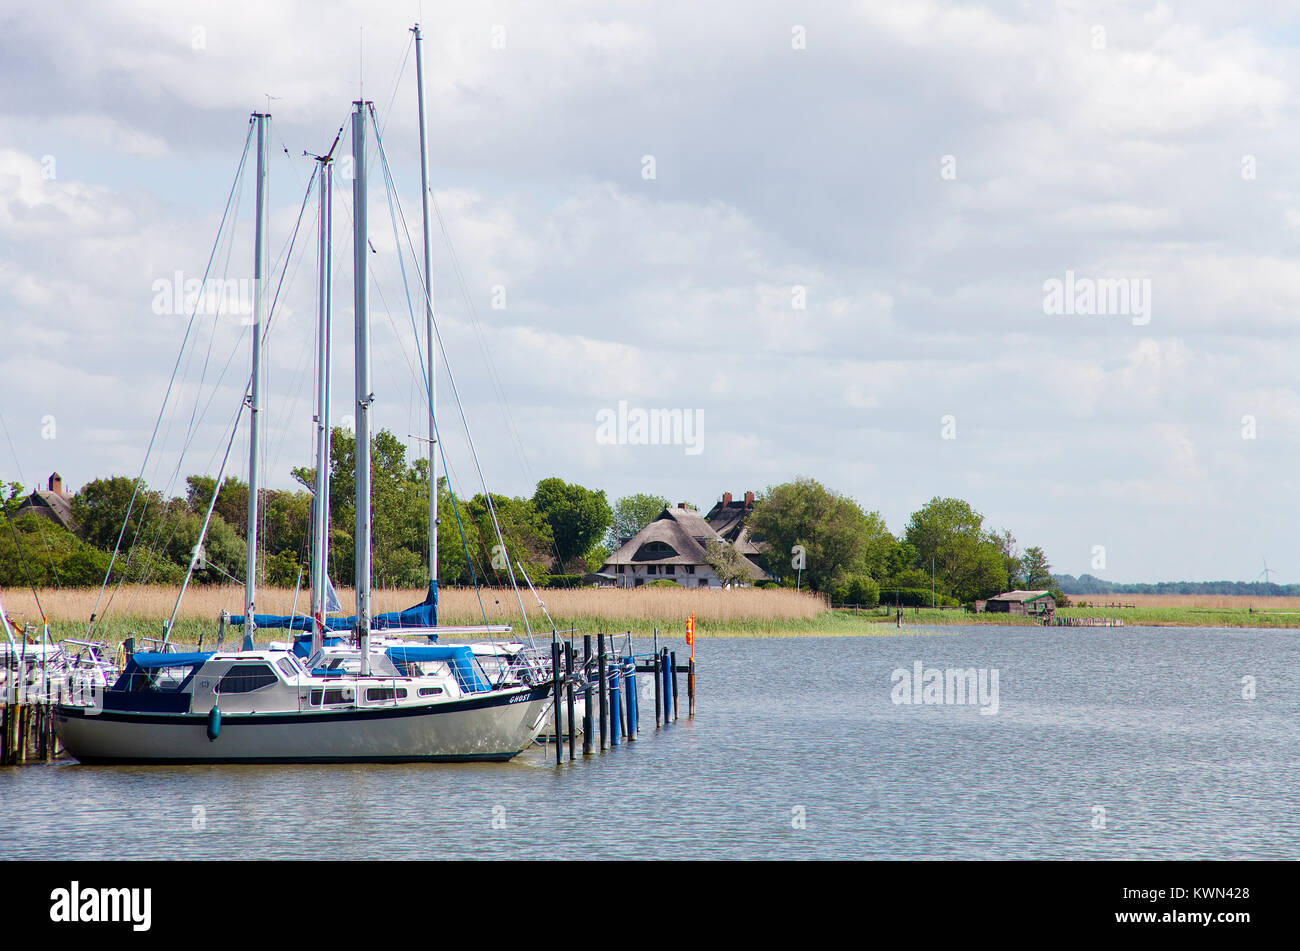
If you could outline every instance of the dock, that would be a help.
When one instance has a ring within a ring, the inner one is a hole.
[[[1068,627],[1121,627],[1125,625],[1123,619],[1106,617],[1092,617],[1084,618],[1051,616],[1043,620],[1044,626]]]

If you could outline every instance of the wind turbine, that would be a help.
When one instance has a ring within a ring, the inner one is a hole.
[[[1263,563],[1264,567],[1263,570],[1257,578],[1263,577],[1266,584],[1271,582],[1269,575],[1273,573],[1277,573],[1276,571],[1268,568],[1266,559],[1263,559]]]

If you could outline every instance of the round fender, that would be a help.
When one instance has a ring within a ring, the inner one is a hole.
[[[219,737],[221,726],[221,714],[219,708],[214,705],[210,711],[207,720],[207,736],[210,741],[214,741]]]

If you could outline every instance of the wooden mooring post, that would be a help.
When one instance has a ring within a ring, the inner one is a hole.
[[[606,665],[605,648],[605,637],[604,633],[597,633],[597,657],[598,679],[600,748],[602,752],[606,747],[608,719]]]
[[[592,704],[593,700],[592,689],[590,681],[591,639],[590,635],[584,635],[583,660],[584,677],[586,681],[584,688],[583,741],[583,756],[592,755],[593,749],[592,739],[593,731]]]
[[[694,717],[695,713],[695,662],[692,656],[689,661],[688,678],[688,717]]]
[[[11,766],[50,761],[56,757],[58,744],[53,725],[53,704],[49,702],[18,702],[8,701],[0,705],[0,766]]]

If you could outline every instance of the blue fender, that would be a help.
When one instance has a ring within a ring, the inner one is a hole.
[[[221,726],[221,714],[218,706],[214,705],[210,711],[207,720],[207,736],[210,741],[214,741],[219,737]]]

